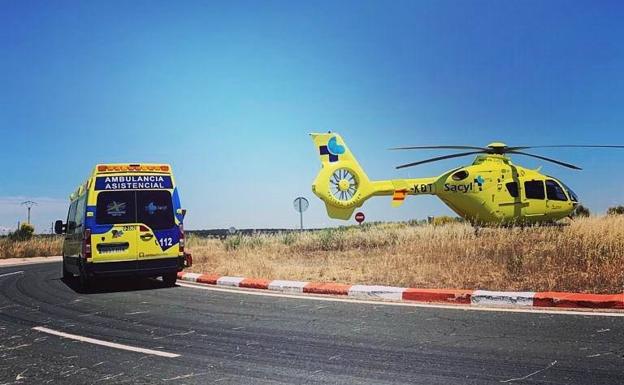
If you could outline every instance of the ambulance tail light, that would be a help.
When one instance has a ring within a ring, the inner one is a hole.
[[[184,252],[185,246],[185,239],[183,225],[184,224],[180,224],[179,227],[179,252],[182,253]]]
[[[84,258],[88,259],[92,257],[91,236],[91,230],[89,229],[85,229],[83,233],[83,237],[82,252]]]

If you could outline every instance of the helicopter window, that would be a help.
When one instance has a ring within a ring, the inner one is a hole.
[[[552,180],[546,180],[546,191],[548,200],[566,201],[568,200],[566,195],[563,189],[556,181]]]
[[[578,202],[578,198],[577,196],[572,189],[570,189],[567,185],[562,182],[561,183],[567,192],[569,196],[571,201],[576,202]]]
[[[465,179],[468,177],[469,173],[465,170],[461,170],[456,172],[452,175],[452,179],[456,181],[460,181]]]
[[[527,199],[545,199],[544,185],[544,181],[528,181],[524,183],[525,193]]]
[[[516,198],[519,196],[518,191],[518,186],[517,182],[508,182],[510,183],[506,183],[506,187],[509,193],[512,197]]]

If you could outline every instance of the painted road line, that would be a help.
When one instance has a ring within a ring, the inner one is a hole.
[[[179,354],[172,353],[149,349],[137,347],[91,338],[49,329],[41,326],[31,328],[41,332],[79,341],[108,347],[123,350],[136,352],[170,358],[180,357]]]
[[[609,312],[598,312],[590,309],[586,310],[564,310],[560,309],[554,310],[542,307],[520,308],[490,307],[454,304],[452,305],[427,303],[405,302],[395,302],[379,300],[372,300],[356,299],[352,297],[340,297],[322,296],[311,294],[291,294],[259,290],[234,288],[218,287],[208,285],[187,283],[179,280],[176,284],[181,287],[204,290],[209,290],[234,294],[246,295],[265,296],[318,301],[337,302],[344,302],[362,304],[367,304],[381,306],[401,306],[406,307],[429,308],[468,311],[502,312],[511,313],[528,313],[562,315],[589,316],[616,317],[624,317],[624,312],[619,311]]]
[[[25,272],[23,271],[15,271],[17,272],[13,272],[2,274],[0,274],[0,277],[11,276],[11,275],[22,274]]]

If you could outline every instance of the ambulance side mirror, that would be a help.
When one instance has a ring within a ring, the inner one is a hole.
[[[186,209],[178,208],[176,211],[177,214],[182,216],[182,218],[184,218],[186,214],[187,210]]]
[[[66,230],[66,226],[64,225],[62,220],[56,220],[54,226],[54,230],[56,234],[63,234]]]

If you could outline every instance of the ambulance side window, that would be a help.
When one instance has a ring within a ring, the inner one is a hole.
[[[75,215],[76,230],[82,227],[84,222],[85,211],[86,199],[86,194],[85,194],[77,201],[77,205]]]
[[[70,205],[67,220],[67,229],[66,233],[69,234],[73,234],[76,227],[75,217],[76,215],[77,201],[73,201]]]

